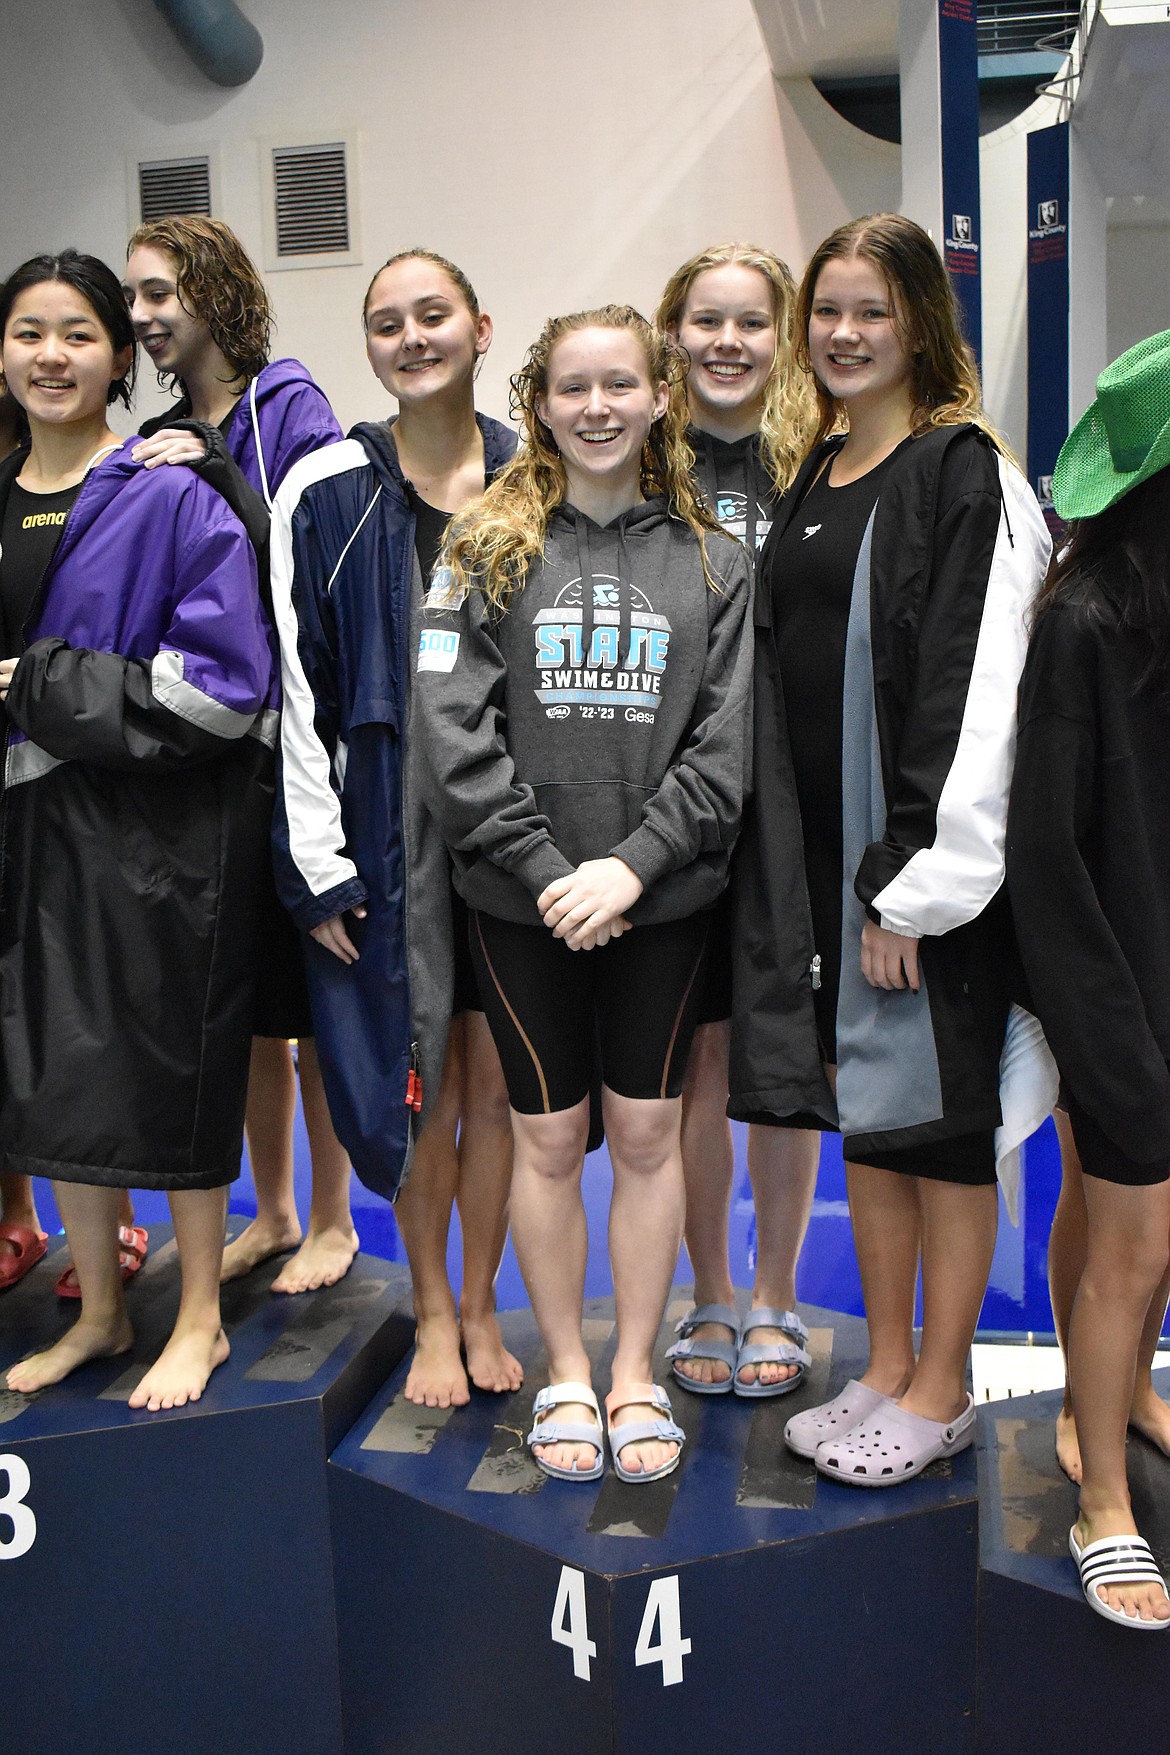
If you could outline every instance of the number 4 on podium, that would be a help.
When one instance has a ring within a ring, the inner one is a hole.
[[[661,1663],[663,1687],[683,1682],[683,1658],[691,1652],[691,1640],[682,1637],[678,1575],[672,1575],[651,1581],[635,1646],[634,1661],[637,1667]],[[574,1677],[587,1681],[591,1680],[591,1661],[597,1650],[595,1641],[589,1638],[584,1573],[566,1565],[561,1569],[551,1621],[551,1641],[572,1651]]]

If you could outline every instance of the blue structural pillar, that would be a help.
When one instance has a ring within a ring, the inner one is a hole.
[[[978,360],[981,352],[981,279],[978,66],[975,0],[901,0],[899,34],[903,177],[901,210],[927,229],[942,253],[960,305],[966,337]]]
[[[1030,481],[1048,518],[1052,519],[1051,479],[1056,459],[1069,429],[1070,256],[1069,252],[1070,124],[1065,121],[1027,134],[1028,255],[1027,260],[1027,360],[1028,388],[1027,464]]]

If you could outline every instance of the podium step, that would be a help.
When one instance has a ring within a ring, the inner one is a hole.
[[[526,1385],[506,1399],[474,1393],[469,1409],[421,1411],[401,1399],[406,1367],[401,1366],[331,1456],[329,1466],[346,1755],[510,1755],[555,1741],[576,1755],[643,1755],[651,1748],[706,1755],[714,1748],[868,1749],[880,1755],[969,1755],[974,1749],[976,1524],[976,1464],[973,1450],[892,1491],[861,1490],[823,1479],[783,1447],[782,1429],[793,1412],[830,1396],[865,1364],[864,1323],[806,1307],[815,1363],[799,1392],[770,1400],[692,1396],[673,1383],[661,1355],[689,1301],[681,1299],[659,1336],[658,1375],[690,1440],[675,1474],[646,1486],[623,1484],[610,1469],[599,1483],[562,1483],[542,1475],[524,1448],[534,1396],[547,1374],[530,1313],[508,1312],[501,1320],[508,1343],[526,1366]],[[599,1390],[607,1388],[614,1341],[612,1300],[587,1305],[587,1338]]]
[[[413,1333],[407,1275],[391,1265],[361,1255],[339,1285],[292,1299],[269,1294],[279,1260],[224,1288],[223,1309],[233,1353],[198,1403],[170,1412],[130,1411],[127,1399],[170,1333],[178,1303],[178,1260],[169,1227],[151,1227],[151,1256],[127,1292],[137,1343],[127,1356],[91,1364],[34,1397],[0,1393],[0,1562],[0,1643],[7,1675],[0,1748],[23,1755],[340,1755],[342,1743],[325,1456],[403,1355]],[[0,1306],[0,1370],[56,1339],[77,1313],[52,1294],[65,1255],[62,1239]]]
[[[1077,1516],[1077,1491],[1055,1462],[1054,1425],[1063,1395],[1051,1391],[984,1406],[979,1419],[980,1526],[978,1612],[978,1748],[981,1755],[1005,1755],[1019,1748],[1031,1755],[1067,1755],[1070,1749],[1108,1748],[1112,1755],[1147,1755],[1166,1746],[1170,1707],[1170,1635],[1145,1635],[1113,1625],[1086,1606],[1068,1547],[1068,1533]],[[1135,1518],[1165,1574],[1170,1578],[1170,1460],[1138,1434],[1129,1434],[1127,1466]],[[1165,1400],[1170,1394],[1170,1370],[1154,1372],[1154,1383]]]

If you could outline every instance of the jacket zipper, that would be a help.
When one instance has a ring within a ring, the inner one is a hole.
[[[410,1061],[406,1085],[405,1106],[417,1115],[421,1111],[422,1103],[422,1079],[419,1067],[419,1045],[417,1041],[411,1041]]]
[[[821,979],[822,960],[820,954],[814,954],[810,965],[811,985],[814,990],[819,990],[822,984]]]

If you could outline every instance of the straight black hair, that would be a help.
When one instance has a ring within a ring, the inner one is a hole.
[[[1148,660],[1137,687],[1152,689],[1161,708],[1170,713],[1170,468],[1163,468],[1098,514],[1069,523],[1067,542],[1056,549],[1036,608],[1039,614],[1050,603],[1067,602],[1093,621],[1109,620],[1123,632],[1137,636],[1148,649]]]
[[[11,274],[0,289],[0,337],[4,333],[14,305],[19,296],[31,287],[48,282],[62,282],[72,287],[89,303],[117,354],[128,346],[132,349],[130,366],[123,376],[111,382],[107,395],[107,405],[119,400],[130,409],[137,368],[137,343],[120,280],[102,260],[74,249],[68,249],[56,254],[41,254],[26,261]]]

